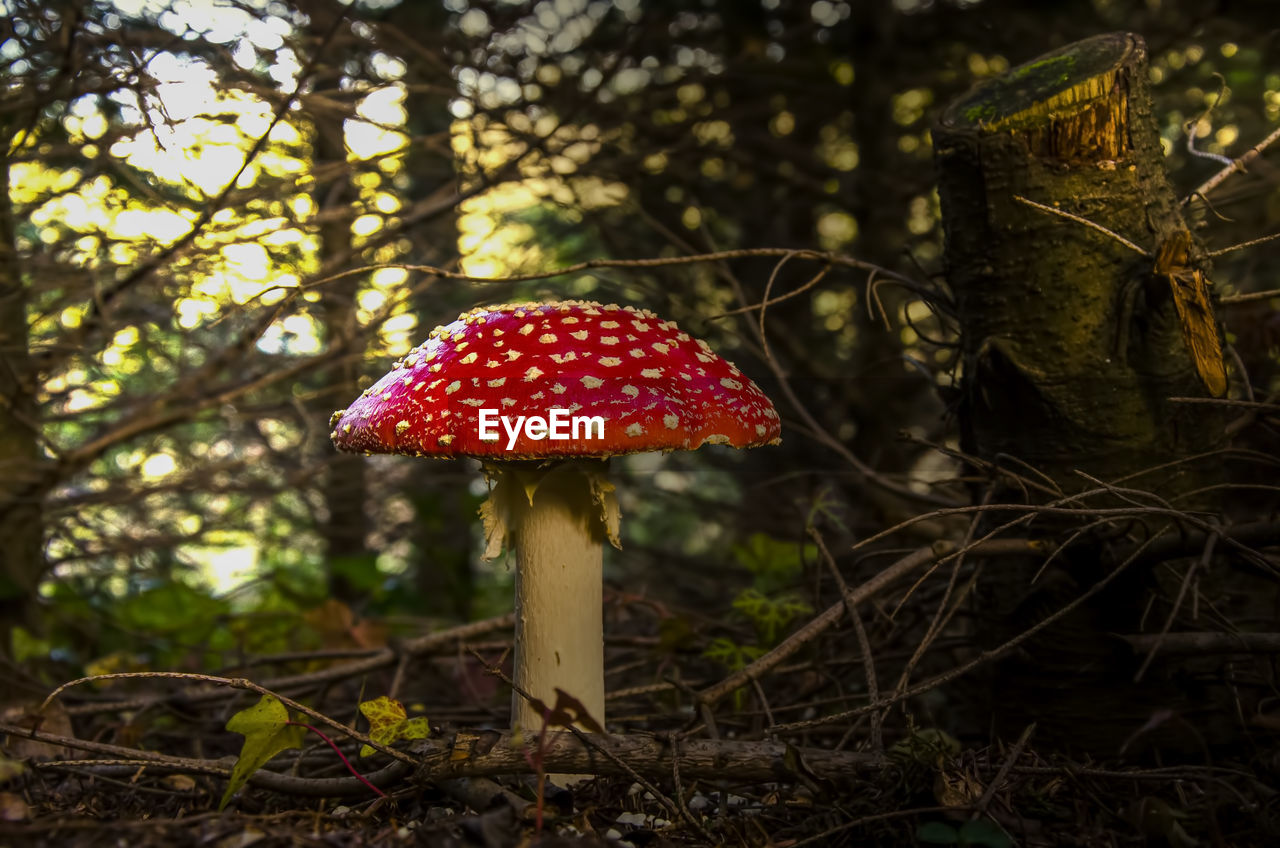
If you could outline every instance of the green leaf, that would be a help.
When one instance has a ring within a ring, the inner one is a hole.
[[[755,646],[747,645],[740,645],[725,637],[715,637],[702,655],[707,658],[718,662],[730,671],[737,671],[756,659],[763,654],[763,650]]]
[[[773,645],[781,633],[794,618],[812,613],[812,607],[794,595],[784,595],[775,599],[768,597],[754,588],[743,589],[732,603],[733,608],[748,617],[756,627],[764,644]]]
[[[369,737],[381,745],[390,745],[396,741],[426,738],[431,731],[426,717],[408,718],[406,710],[402,703],[386,696],[381,696],[373,700],[360,703],[359,710],[370,723]],[[371,755],[377,750],[368,745],[363,745],[359,755],[366,757]]]
[[[965,822],[959,829],[959,836],[964,844],[974,846],[984,846],[984,848],[1011,848],[1012,842],[1008,835],[996,824],[986,819],[979,819]]]
[[[756,589],[766,593],[787,587],[802,573],[804,562],[816,558],[816,546],[811,543],[800,544],[796,542],[776,539],[764,533],[757,533],[750,536],[743,545],[735,545],[732,551],[736,561],[755,576],[754,584]]]
[[[233,715],[226,724],[226,729],[244,736],[245,740],[239,757],[232,771],[228,787],[219,805],[219,811],[224,808],[234,793],[244,786],[250,776],[281,751],[291,748],[301,748],[305,728],[288,724],[289,718],[286,708],[278,699],[268,694],[262,696],[258,703]]]
[[[948,824],[941,822],[926,822],[917,828],[916,837],[918,841],[929,844],[952,845],[956,844],[961,840],[955,828]]]

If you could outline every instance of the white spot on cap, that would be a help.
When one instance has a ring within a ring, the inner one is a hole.
[[[647,332],[651,329],[649,324],[641,321],[632,321],[632,325],[637,331],[642,332]]]
[[[524,381],[533,381],[543,374],[542,370],[532,365],[525,373],[524,377]]]
[[[657,342],[659,343],[654,343],[650,346],[660,354],[666,355],[669,351],[669,345],[663,343]]]
[[[511,398],[502,398],[500,402],[502,406],[507,407],[512,406],[516,404],[516,400]]]
[[[603,384],[603,380],[593,376],[583,376],[581,379],[581,383],[587,388],[591,389],[598,388]]]
[[[411,425],[408,420],[401,420],[396,423],[395,428],[396,435],[402,435]]]
[[[533,324],[529,323],[522,326],[518,332],[523,335],[528,335],[533,332],[534,328]]]
[[[457,391],[461,386],[461,381],[455,380],[447,386],[445,390],[446,394],[451,394]]]
[[[502,377],[500,378],[492,379],[487,381],[487,386],[491,388],[495,388],[503,386],[505,384],[506,378]]]
[[[765,426],[761,424],[757,424],[755,427],[755,431],[758,436],[762,437],[766,434],[767,430]]]
[[[635,358],[643,358],[647,355],[645,353],[642,349],[634,348],[629,351],[630,355]]]
[[[513,361],[517,359],[521,356],[521,352],[516,350],[507,350],[506,353],[508,358],[508,362]]]
[[[731,439],[727,436],[719,434],[714,434],[705,438],[704,443],[711,444],[729,444]]]
[[[652,379],[660,378],[662,374],[662,369],[658,368],[650,368],[641,370],[641,376]]]
[[[669,429],[675,430],[679,424],[679,417],[674,414],[666,414],[663,419],[664,425]]]
[[[480,407],[484,405],[484,401],[478,399],[470,398],[459,400],[462,404],[474,407]]]
[[[599,326],[604,329],[615,329],[621,327],[620,323],[616,321],[609,320],[607,321],[602,321]]]
[[[446,434],[438,437],[437,441],[439,445],[444,446],[449,446],[454,439],[454,437],[452,434]]]
[[[609,367],[615,367],[621,364],[622,360],[615,357],[601,357],[599,360],[600,364]]]
[[[566,387],[559,383],[555,383],[551,388],[551,392],[558,394],[562,394],[566,391]]]
[[[474,351],[467,354],[460,359],[460,364],[471,364],[475,362],[478,358],[478,354]]]
[[[590,333],[586,330],[581,330],[579,331],[575,331],[570,334],[573,338],[579,341],[586,341]]]
[[[552,333],[544,333],[538,339],[540,343],[549,344],[553,344],[557,342],[557,337]]]
[[[736,380],[729,378],[722,378],[719,383],[725,388],[735,391],[739,391],[743,389],[743,384]]]
[[[578,318],[574,316],[566,316],[561,319],[563,324],[574,324],[579,322]]]
[[[641,424],[637,423],[633,423],[627,426],[625,432],[628,436],[637,437],[643,435],[644,430]]]
[[[600,338],[601,344],[608,345],[615,345],[619,343],[619,338],[616,336],[604,336]]]
[[[638,397],[639,393],[639,389],[631,385],[623,385],[620,391],[625,395],[632,398]]]

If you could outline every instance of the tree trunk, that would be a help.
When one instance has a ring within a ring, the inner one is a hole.
[[[390,11],[387,24],[397,35],[385,47],[399,54],[413,67],[405,102],[407,116],[406,129],[412,140],[405,156],[405,174],[409,183],[403,190],[407,205],[433,198],[444,199],[457,192],[458,180],[451,141],[453,118],[449,110],[449,93],[452,88],[448,35],[450,31],[449,10],[438,4],[401,4]],[[410,561],[423,614],[471,620],[477,580],[472,568],[473,530],[480,498],[461,494],[474,474],[466,460],[432,461],[428,473],[413,474],[404,485],[414,512]],[[417,224],[402,262],[443,267],[451,266],[458,257],[457,209],[448,209]],[[439,282],[411,298],[409,306],[418,319],[418,339],[424,341],[430,328],[448,322],[475,303],[476,292]]]
[[[16,625],[31,626],[36,588],[43,570],[43,500],[45,484],[41,468],[40,417],[36,396],[37,375],[30,357],[26,290],[17,253],[13,213],[9,190],[9,162],[0,160],[0,656],[11,656],[11,633]],[[6,133],[1,143],[7,150],[11,140]]]
[[[1172,281],[1152,274],[1157,245],[1169,244],[1187,229],[1167,177],[1149,96],[1145,46],[1135,34],[1107,34],[1070,45],[988,82],[949,105],[935,134],[949,279],[961,322],[963,366],[962,443],[967,452],[1030,479],[1030,487],[997,482],[994,501],[1046,500],[1097,486],[1083,474],[1168,497],[1215,482],[1214,463],[1172,461],[1213,450],[1223,439],[1222,417],[1208,406],[1173,403],[1171,397],[1209,394],[1195,365],[1170,294]],[[1132,570],[1058,625],[1049,628],[996,671],[992,707],[1000,732],[1016,734],[1031,720],[1039,721],[1038,738],[1111,754],[1160,707],[1179,708],[1179,692],[1160,679],[1134,685],[1134,656],[1108,634],[1139,631],[1151,574]],[[1039,562],[987,576],[977,596],[978,615],[992,644],[1024,629],[1092,586],[1116,567],[1103,546],[1075,545],[1053,568],[1033,581]],[[1120,235],[1150,255],[1142,256],[1105,232],[1023,202],[1018,197],[1086,219]],[[1042,533],[1065,529],[1038,518]],[[1120,501],[1093,499],[1090,506],[1117,506]],[[1193,245],[1191,263],[1203,262],[1203,252]]]
[[[327,516],[322,530],[329,569],[330,596],[349,603],[357,599],[358,591],[344,575],[347,568],[371,566],[373,556],[366,547],[367,529],[364,460],[360,455],[335,452],[329,443],[327,421],[332,409],[343,406],[359,394],[359,360],[348,356],[318,375],[323,387],[315,399],[315,420],[320,422],[318,452],[326,458],[326,471],[321,485]],[[331,258],[348,256],[352,246],[351,225],[358,199],[347,160],[343,114],[325,111],[313,121],[313,163],[318,173],[332,174],[332,179],[316,181],[315,201],[320,221],[317,234],[320,265],[328,275],[342,270]],[[320,311],[327,345],[352,344],[358,337],[357,297],[362,276],[351,275],[328,282],[320,291]],[[338,86],[342,74],[336,70],[318,77],[317,88]]]

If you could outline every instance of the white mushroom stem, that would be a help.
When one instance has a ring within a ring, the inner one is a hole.
[[[608,494],[607,484],[574,466],[564,465],[543,472],[507,471],[492,495],[514,538],[517,559],[514,682],[528,694],[554,709],[557,687],[573,697],[601,727],[604,723],[602,596],[602,549],[606,536],[601,507]],[[541,730],[544,717],[518,693],[512,693],[512,726],[531,733]]]

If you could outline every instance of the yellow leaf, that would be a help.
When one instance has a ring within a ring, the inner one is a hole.
[[[406,710],[402,703],[386,696],[381,696],[373,700],[360,703],[359,710],[370,723],[369,737],[381,745],[390,745],[399,740],[427,738],[430,731],[428,720],[424,717],[408,718]],[[362,757],[373,755],[375,749],[365,744],[360,751]]]

